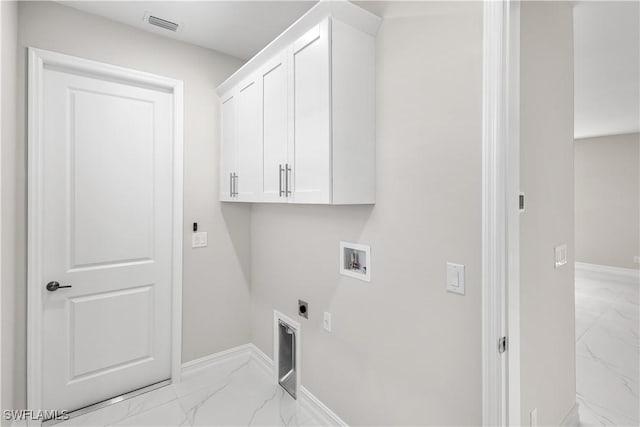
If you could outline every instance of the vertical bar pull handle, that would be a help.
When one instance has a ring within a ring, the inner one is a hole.
[[[230,178],[229,176],[230,181],[229,182],[230,184],[229,189],[229,193],[230,197],[233,197],[233,173],[230,172]]]
[[[238,175],[239,174],[235,173],[233,175],[234,182],[233,180],[233,195],[237,197],[238,197]]]
[[[286,187],[285,193],[285,197],[289,197],[290,196],[292,192],[290,188],[290,177],[292,169],[290,168],[288,162],[285,167],[285,189]]]
[[[283,170],[282,164],[279,164],[279,197],[282,197],[284,194],[283,186],[283,182],[282,177],[284,169]]]
[[[233,196],[237,197],[238,195],[238,176],[235,172],[233,175],[234,181],[234,185]]]

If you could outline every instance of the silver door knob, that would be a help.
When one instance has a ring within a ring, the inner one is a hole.
[[[55,281],[51,281],[53,282],[49,282],[46,286],[46,289],[51,292],[53,292],[61,288],[70,288],[73,286],[69,285],[60,285],[59,282]]]

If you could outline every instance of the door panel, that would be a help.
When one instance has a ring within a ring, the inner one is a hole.
[[[169,378],[171,374],[171,285],[172,263],[172,97],[169,93],[46,67],[43,78],[43,137],[42,172],[43,176],[42,257],[41,269],[43,301],[43,403],[45,408],[74,410]],[[48,292],[44,286],[52,280],[71,287]]]
[[[287,91],[287,77],[286,54],[281,54],[265,66],[261,73],[262,97],[262,142],[263,146],[262,191],[262,201],[282,202],[286,201],[280,194],[280,179],[281,181],[280,167],[284,167],[287,160],[288,132]]]
[[[258,166],[261,149],[260,144],[260,108],[259,89],[255,79],[244,83],[237,96],[237,117],[238,123],[237,130],[238,134],[237,161],[237,183],[238,201],[249,201],[253,200],[259,188],[258,180],[259,176]]]
[[[220,168],[221,172],[220,181],[220,201],[230,201],[235,199],[232,195],[232,183],[231,175],[236,172],[237,134],[236,107],[236,99],[234,95],[229,95],[223,98],[221,109],[221,150],[220,154],[221,158]]]
[[[147,130],[153,128],[154,104],[142,99],[135,99],[72,89],[69,93],[70,109],[69,114],[72,121],[70,136],[70,173],[72,241],[71,248],[71,268],[153,259],[153,223],[146,220],[153,216],[153,198],[154,190],[153,163],[154,138]],[[98,171],[101,179],[94,179]],[[136,122],[132,124],[131,117],[136,117]]]
[[[71,344],[71,381],[77,381],[88,375],[96,375],[117,367],[142,361],[153,356],[152,330],[153,326],[153,286],[142,287],[108,292],[69,299],[70,308]],[[121,311],[130,314],[127,316],[112,316]],[[120,344],[116,346],[112,345],[116,340]]]
[[[293,163],[293,201],[300,203],[330,203],[331,173],[330,119],[329,78],[330,67],[329,58],[329,21],[325,20],[300,38],[294,45],[292,57],[293,87]]]

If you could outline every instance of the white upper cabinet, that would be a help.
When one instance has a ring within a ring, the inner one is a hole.
[[[259,75],[262,97],[262,105],[261,166],[260,194],[256,201],[271,202],[282,202],[284,194],[284,172],[288,159],[288,98],[287,75],[288,69],[286,64],[287,58],[283,51],[266,63],[259,71]]]
[[[260,174],[258,169],[261,145],[261,99],[257,79],[250,79],[241,84],[236,95],[237,143],[235,175],[235,196],[238,201],[253,201],[259,192],[259,178]]]
[[[221,113],[222,117],[221,124],[221,133],[220,156],[221,160],[220,193],[220,200],[225,201],[229,201],[233,200],[234,194],[234,177],[236,162],[236,151],[237,147],[236,128],[236,106],[235,108],[236,99],[230,92],[221,98]]]
[[[262,142],[261,112],[262,114],[259,80],[252,76],[221,97],[221,104],[222,125],[220,158],[221,156],[220,201],[254,201],[259,194],[261,181],[259,166]]]
[[[320,204],[375,204],[375,35],[381,19],[348,2],[320,2],[220,86],[222,123],[221,140],[221,177],[220,200],[224,201]]]
[[[291,132],[293,133],[293,149],[290,158],[289,166],[291,170],[290,174],[291,200],[297,203],[331,203],[331,122],[330,99],[331,88],[330,84],[329,19],[327,18],[293,43],[289,56],[289,62],[291,70],[290,89],[290,104],[292,108]]]

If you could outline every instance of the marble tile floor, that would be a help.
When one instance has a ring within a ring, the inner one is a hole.
[[[272,426],[304,426],[323,425],[312,414],[296,402],[256,363],[248,358],[189,372],[181,383],[168,386],[55,425],[60,427],[127,426],[249,426],[253,425]],[[613,280],[609,277],[576,271],[576,386],[581,426],[640,426],[640,338],[639,327],[640,285],[632,280]]]
[[[581,425],[588,426],[640,426],[640,374],[639,295],[640,285],[636,279],[613,279],[609,276],[587,273],[576,270],[576,387]]]
[[[73,426],[83,427],[106,426],[313,426],[322,424],[313,415],[294,400],[261,368],[248,358],[203,369],[185,375],[182,382],[164,387],[55,425],[60,427]]]

